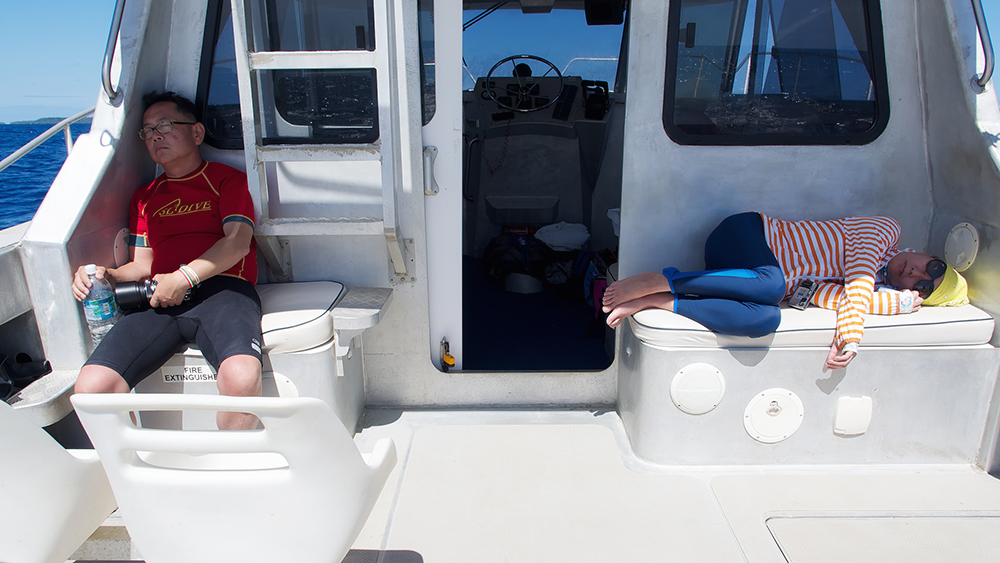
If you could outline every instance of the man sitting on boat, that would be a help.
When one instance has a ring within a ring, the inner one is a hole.
[[[172,92],[153,93],[142,98],[146,108],[139,133],[153,161],[162,166],[164,173],[148,185],[137,188],[130,203],[130,223],[133,260],[118,268],[99,268],[97,274],[113,283],[151,279],[157,282],[148,310],[127,313],[107,334],[81,370],[75,388],[76,393],[127,392],[188,343],[195,343],[216,370],[220,394],[234,396],[259,396],[261,392],[261,307],[255,288],[257,269],[253,228],[254,211],[245,173],[221,164],[202,160],[199,147],[206,133],[193,102]],[[253,414],[219,412],[218,424],[221,429],[245,429],[257,426]],[[82,266],[76,273],[72,286],[76,300],[83,300],[92,285]],[[197,286],[189,301],[184,301],[186,292]]]
[[[863,332],[864,314],[908,314],[923,305],[951,306],[968,304],[966,280],[941,260],[927,254],[897,248],[900,229],[896,220],[886,217],[853,217],[829,221],[781,221],[753,211],[727,217],[709,236],[705,246],[705,271],[681,272],[675,268],[637,274],[611,284],[602,297],[608,325],[615,328],[624,318],[642,309],[659,308],[680,314],[720,333],[760,338],[777,330],[781,316],[778,304],[791,294],[800,280],[812,280],[817,287],[809,302],[838,312],[835,338],[824,366],[832,370],[846,367],[856,356]],[[876,284],[895,291],[875,291]]]

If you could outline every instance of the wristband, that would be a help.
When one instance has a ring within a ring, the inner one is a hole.
[[[178,269],[178,270],[189,284],[189,287],[194,287],[194,285],[193,281],[190,277],[185,271],[183,267],[182,267]]]
[[[190,282],[192,287],[201,283],[200,277],[198,275],[190,266],[184,264],[179,267],[179,269],[185,276]]]

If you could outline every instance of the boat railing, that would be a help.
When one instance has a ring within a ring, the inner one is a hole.
[[[618,59],[617,57],[575,57],[570,60],[561,71],[561,74],[566,75],[568,70],[571,65],[577,62],[613,62],[617,63]]]
[[[980,87],[984,88],[991,78],[994,70],[994,53],[990,35],[988,29],[983,11],[981,0],[972,0],[973,9],[985,58],[985,64],[983,74],[978,76],[974,76],[973,79]]]
[[[91,107],[61,121],[44,132],[1,161],[0,162],[0,172],[33,150],[53,136],[62,130],[65,135],[67,150],[67,156],[72,150],[74,144],[70,128],[71,125],[93,114],[96,107]]]
[[[102,71],[102,79],[103,87],[111,103],[114,104],[118,99],[121,94],[120,88],[114,88],[111,83],[111,68],[124,8],[125,0],[117,0],[114,14],[105,53]]]

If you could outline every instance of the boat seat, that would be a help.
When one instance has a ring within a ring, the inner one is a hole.
[[[656,347],[714,348],[766,348],[829,347],[833,339],[837,312],[817,307],[810,307],[803,311],[791,308],[783,301],[781,305],[781,320],[777,331],[773,334],[758,338],[724,335],[713,332],[696,322],[680,315],[660,309],[649,309],[637,312],[630,319],[630,329],[641,342]],[[995,322],[991,315],[971,305],[958,307],[924,307],[913,313],[900,315],[866,315],[862,347],[964,346],[984,345],[991,341]]]
[[[354,287],[348,290],[342,283],[331,281],[312,281],[256,285],[262,306],[263,351],[270,355],[295,353],[315,349],[333,341],[337,359],[349,357],[353,338],[380,322],[391,300],[393,290],[386,288]],[[23,390],[9,401],[27,417],[40,426],[47,426],[60,420],[73,409],[68,400],[79,370],[58,370],[39,379]],[[207,364],[197,347],[191,344],[177,354],[185,358],[180,364]],[[148,377],[140,386],[145,389],[152,383]]]
[[[392,289],[357,287],[347,290],[343,284],[331,281],[265,283],[256,287],[261,300],[263,345],[262,395],[266,397],[315,397],[327,401],[344,422],[353,428],[363,407],[363,368],[360,358],[355,358],[355,337],[381,320],[392,295]],[[135,389],[138,393],[171,393],[218,394],[217,375],[196,345],[188,344],[164,364],[158,372],[140,382]],[[214,413],[188,411],[165,413],[146,413],[141,422],[144,427],[216,429]]]
[[[151,562],[207,562],[342,561],[362,529],[396,461],[395,446],[390,438],[380,440],[371,454],[362,455],[342,423],[327,404],[316,398],[253,398],[182,394],[89,394],[70,397],[81,422],[102,459],[129,535],[144,559]],[[198,431],[141,429],[132,424],[128,413],[147,411],[218,410],[255,413],[264,427],[254,431]]]
[[[338,336],[338,356],[345,356],[352,338],[380,321],[391,298],[392,289],[358,287],[347,290],[342,283],[331,281],[313,281],[266,284],[257,285],[256,289],[261,301],[262,315],[263,351],[272,354],[278,354],[299,352],[322,346]],[[196,350],[195,345],[189,345],[189,350]]]
[[[116,502],[102,464],[93,450],[66,450],[34,422],[16,411],[9,405],[0,400],[0,521],[5,522],[3,538],[0,542],[0,561],[7,563],[63,563],[74,553],[116,508]]]
[[[255,287],[261,300],[262,326],[264,350],[273,353],[288,353],[301,351],[322,345],[334,337],[334,322],[331,313],[335,305],[345,295],[345,288],[342,283],[330,281],[264,284]]]

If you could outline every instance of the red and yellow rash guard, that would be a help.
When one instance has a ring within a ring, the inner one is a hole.
[[[153,251],[152,276],[177,270],[180,265],[188,263],[199,257],[224,236],[223,225],[231,221],[240,221],[254,227],[254,207],[248,190],[246,176],[243,172],[219,163],[204,161],[200,168],[184,178],[171,178],[161,175],[149,185],[138,188],[133,195],[130,206],[131,243],[138,247],[150,247]],[[240,278],[255,284],[257,278],[256,247],[252,238],[250,248],[246,256],[222,274]]]
[[[765,228],[765,237],[786,278],[786,297],[790,294],[800,279],[811,279],[820,283],[812,299],[813,304],[837,311],[837,324],[834,342],[841,349],[855,352],[863,336],[864,314],[896,314],[910,312],[901,308],[899,295],[874,291],[877,273],[900,251],[897,247],[900,230],[898,223],[890,217],[852,217],[829,221],[805,221],[791,222],[774,219],[762,214]]]

